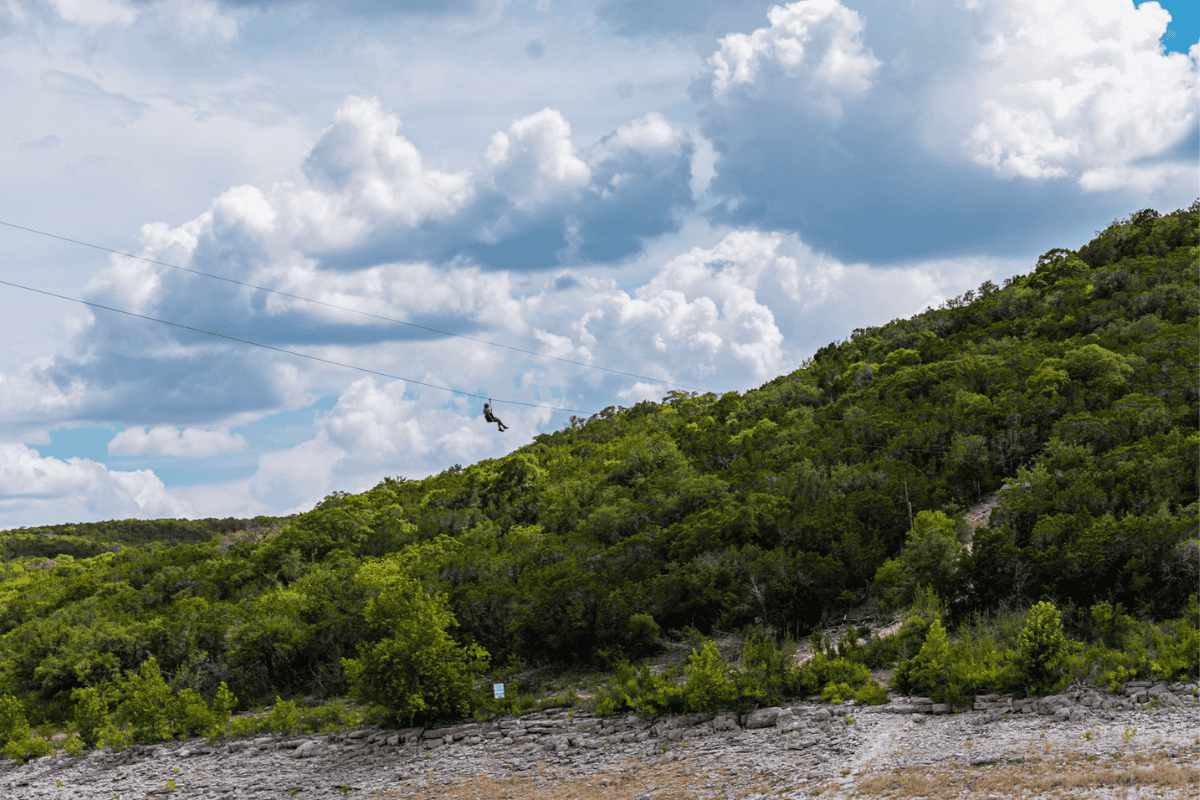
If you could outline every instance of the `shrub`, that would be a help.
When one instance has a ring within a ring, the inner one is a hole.
[[[854,696],[857,705],[861,706],[872,705],[880,705],[888,702],[888,692],[884,687],[873,681],[868,681],[861,686],[857,691]]]
[[[610,716],[614,714],[632,710],[636,708],[638,697],[637,675],[632,666],[625,660],[621,660],[615,666],[613,677],[606,684],[596,698],[595,713],[599,716]]]
[[[365,617],[372,634],[380,639],[360,646],[360,659],[343,659],[353,698],[361,702],[378,703],[397,718],[411,724],[418,718],[427,720],[470,713],[474,682],[486,670],[489,659],[488,652],[478,645],[459,646],[446,634],[446,628],[458,624],[447,606],[445,595],[428,595],[416,580],[402,574],[385,574],[386,586],[379,595],[368,602]]]
[[[31,730],[21,702],[11,695],[0,695],[0,745],[15,741],[23,741],[30,737]]]
[[[87,746],[77,733],[72,733],[66,739],[62,741],[61,746],[64,751],[70,755],[79,755]]]
[[[302,713],[300,723],[303,729],[307,732],[333,733],[348,730],[358,726],[364,720],[364,715],[343,700],[334,700],[306,710]]]
[[[849,684],[842,682],[829,682],[824,687],[821,693],[824,700],[834,704],[840,704],[855,696],[855,691],[851,688]]]
[[[101,733],[110,723],[108,703],[101,691],[94,687],[73,689],[71,699],[75,702],[74,719],[82,742],[89,747],[95,747]]]
[[[786,687],[790,660],[787,654],[779,648],[775,638],[760,631],[752,634],[745,640],[743,647],[743,669],[735,678],[738,703],[753,702],[769,706],[777,705]]]
[[[205,734],[207,738],[211,740],[224,733],[230,733],[230,721],[238,700],[230,690],[225,682],[221,682],[212,703],[212,716],[213,722]]]
[[[889,636],[885,637],[873,637],[862,647],[861,656],[862,663],[872,669],[879,669],[893,666],[900,660],[901,652],[901,644],[898,636]]]
[[[1192,595],[1188,613],[1183,619],[1163,626],[1166,630],[1157,629],[1153,631],[1152,642],[1156,656],[1149,666],[1158,680],[1173,680],[1181,678],[1195,678],[1200,670],[1200,660],[1196,657],[1200,649],[1200,631],[1197,626],[1196,619],[1200,615],[1200,611],[1197,607],[1197,595]]]
[[[150,743],[169,738],[176,728],[172,712],[173,699],[171,691],[161,675],[156,659],[152,657],[140,665],[138,672],[128,678],[121,687],[122,699],[120,710],[131,726],[131,734],[134,740],[140,743]]]
[[[632,614],[629,619],[625,633],[626,645],[631,653],[636,654],[651,653],[657,648],[657,640],[661,632],[660,627],[651,615],[643,614]]]
[[[97,746],[102,747],[109,747],[118,752],[123,750],[130,742],[132,738],[131,734],[128,728],[118,726],[110,722],[99,734],[97,738]]]
[[[819,651],[813,658],[791,671],[787,683],[789,691],[802,696],[808,696],[820,692],[824,698],[827,686],[841,684],[847,686],[847,692],[842,701],[850,696],[870,678],[870,671],[863,665],[842,657],[832,657]]]
[[[923,586],[931,587],[943,594],[949,591],[966,551],[960,540],[960,524],[942,512],[925,510],[918,513],[914,521],[913,529],[908,532],[904,551],[898,558],[885,562],[876,573],[875,581],[883,596],[881,604],[885,609],[906,606],[912,603]]]
[[[1043,601],[1032,607],[1026,615],[1026,626],[1019,636],[1017,660],[1021,676],[1032,691],[1051,691],[1060,681],[1063,671],[1064,662],[1068,652],[1067,640],[1063,632],[1061,618],[1057,609],[1053,604]]]
[[[595,709],[598,716],[606,716],[629,711],[642,714],[656,714],[683,711],[683,688],[676,686],[669,673],[655,674],[647,663],[643,663],[641,670],[636,672],[627,661],[620,661],[615,668],[614,675],[598,693]]]
[[[182,738],[199,734],[212,728],[217,720],[205,699],[195,689],[187,688],[179,692],[171,703],[171,714],[174,727]]]
[[[283,701],[276,695],[275,703],[267,720],[267,726],[271,731],[282,734],[291,734],[298,730],[300,722],[300,716],[295,701]]]
[[[694,712],[707,711],[715,711],[734,700],[735,688],[730,682],[731,672],[730,666],[721,656],[714,641],[709,640],[704,642],[699,650],[693,648],[685,672],[687,677],[683,690],[683,703],[686,710]]]
[[[930,627],[926,639],[917,655],[899,665],[893,679],[893,685],[899,691],[905,694],[916,694],[934,697],[949,685],[950,669],[950,649],[947,634],[940,621],[934,621]]]
[[[29,758],[35,758],[53,753],[55,749],[52,743],[45,739],[26,734],[23,738],[13,739],[6,744],[3,749],[6,755],[20,763]]]
[[[1088,610],[1089,632],[1093,639],[1103,644],[1107,649],[1122,650],[1129,636],[1137,630],[1137,621],[1124,614],[1124,607],[1119,603],[1114,605],[1106,601],[1091,606]]]

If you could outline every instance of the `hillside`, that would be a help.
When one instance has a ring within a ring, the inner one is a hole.
[[[822,622],[868,603],[907,607],[929,587],[945,602],[949,625],[1052,598],[1072,636],[1093,636],[1086,610],[1101,603],[1149,623],[1182,617],[1200,581],[1197,486],[1200,404],[1197,377],[1199,203],[1164,217],[1147,210],[1112,225],[1079,251],[1051,250],[1028,275],[981,287],[912,318],[866,329],[822,349],[799,369],[744,394],[672,395],[580,419],[506,456],[417,481],[389,477],[362,495],[335,494],[270,536],[181,537],[189,541],[78,555],[72,562],[9,574],[0,587],[0,691],[20,699],[30,720],[70,718],[73,690],[119,682],[152,655],[174,689],[191,688],[210,699],[224,681],[244,705],[290,696],[342,696],[380,644],[400,640],[387,626],[441,592],[458,626],[439,616],[457,646],[476,646],[480,665],[609,665],[655,653],[665,635],[694,636],[744,628],[801,638]],[[965,549],[963,510],[996,491],[1000,504]],[[17,549],[9,532],[6,554],[50,557],[57,538],[38,537],[39,551]],[[422,590],[402,596],[390,618],[381,609],[408,581]]]

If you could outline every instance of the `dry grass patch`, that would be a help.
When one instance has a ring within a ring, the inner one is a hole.
[[[872,773],[859,779],[853,790],[830,784],[820,787],[828,797],[915,798],[942,800],[981,798],[997,796],[1016,798],[1087,798],[1101,790],[1132,791],[1148,790],[1156,797],[1200,797],[1200,770],[1195,763],[1179,764],[1162,755],[1142,754],[1112,760],[1074,752],[1060,754],[1052,760],[1034,756],[1021,763],[993,764],[978,767],[954,766],[926,768],[908,768],[886,773]]]
[[[425,788],[411,783],[375,793],[372,800],[388,800],[404,798],[446,798],[455,796],[460,800],[632,800],[643,791],[663,800],[698,800],[718,794],[722,797],[740,798],[779,791],[781,782],[727,768],[700,771],[678,763],[660,766],[631,766],[607,773],[578,778],[548,770],[536,777],[491,778],[483,777],[442,782],[427,779]]]

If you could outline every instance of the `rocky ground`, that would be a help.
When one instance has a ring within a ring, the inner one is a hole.
[[[1200,731],[1196,684],[1131,684],[1121,696],[1079,691],[1030,701],[994,695],[977,698],[975,708],[955,710],[920,698],[897,698],[881,707],[832,706],[815,702],[756,711],[740,721],[732,715],[691,715],[644,719],[633,716],[602,719],[562,710],[485,722],[468,721],[432,729],[364,730],[329,736],[254,739],[210,744],[200,739],[75,756],[56,756],[0,766],[0,797],[125,800],[155,796],[231,798],[523,798],[648,800],[652,798],[956,797],[1200,797]]]

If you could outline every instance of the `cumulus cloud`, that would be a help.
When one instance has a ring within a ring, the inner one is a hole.
[[[537,113],[513,122],[507,132],[498,132],[493,135],[485,157],[491,169],[491,181],[498,191],[510,200],[514,208],[521,211],[528,210],[582,189],[589,183],[591,176],[589,167],[576,156],[569,124],[558,111],[546,108]]]
[[[1073,0],[1048,5],[1030,0],[907,6],[864,0],[850,10],[836,0],[805,0],[771,8],[766,25],[722,37],[691,88],[706,136],[719,156],[708,193],[722,199],[709,215],[714,222],[800,232],[806,242],[846,260],[935,258],[1026,243],[1051,221],[1059,231],[1107,214],[1115,192],[1125,196],[1121,203],[1185,204],[1194,191],[1195,152],[1181,143],[1195,141],[1199,47],[1189,54],[1165,53],[1158,39],[1168,23],[1158,3]],[[1024,228],[1028,236],[1012,237],[1013,228]]]
[[[208,430],[193,428],[176,428],[172,426],[157,426],[149,429],[129,428],[118,433],[108,444],[108,453],[119,456],[148,455],[199,458],[244,450],[249,446],[245,437],[226,430]]]
[[[709,58],[712,96],[718,103],[735,90],[761,91],[764,84],[775,83],[781,78],[788,82],[798,100],[815,102],[829,117],[840,118],[842,98],[861,97],[869,90],[880,62],[863,43],[864,20],[858,13],[844,6],[837,0],[805,0],[783,6],[774,6],[767,13],[771,27],[758,29],[750,34],[731,33],[720,40],[720,49]]]
[[[552,108],[518,119],[494,137],[479,166],[453,173],[427,169],[416,146],[397,133],[400,121],[376,100],[350,97],[303,163],[307,183],[233,187],[217,197],[207,211],[180,226],[152,223],[142,229],[143,257],[330,304],[322,306],[120,255],[90,281],[83,296],[90,301],[271,346],[332,348],[438,338],[429,328],[468,333],[485,328],[533,338],[515,298],[511,276],[493,271],[507,264],[518,271],[565,262],[610,261],[641,249],[643,239],[677,227],[674,209],[693,203],[690,168],[694,148],[685,130],[655,112],[630,121],[581,152],[573,145],[569,123]],[[97,310],[75,333],[76,352],[39,368],[46,384],[84,387],[78,416],[144,427],[146,420],[212,425],[232,413],[275,409],[306,388],[309,372],[227,340]],[[393,367],[416,379],[412,358]],[[341,360],[346,353],[318,349],[313,355]],[[329,306],[350,307],[378,317],[354,315]],[[388,319],[403,319],[425,328],[394,324]]]
[[[694,248],[667,261],[648,282],[632,290],[620,289],[612,280],[585,276],[575,285],[560,288],[554,281],[540,295],[526,299],[526,315],[547,352],[565,358],[602,363],[636,364],[638,373],[662,380],[704,387],[718,374],[723,385],[750,386],[789,371],[828,340],[828,331],[881,323],[916,311],[996,276],[996,264],[975,259],[917,264],[884,270],[861,264],[846,264],[812,249],[793,234],[735,230],[712,248]],[[655,385],[647,381],[628,382],[617,393],[623,398],[647,398]]]
[[[991,38],[982,54],[980,119],[964,143],[974,160],[1002,175],[1035,178],[1074,177],[1087,190],[1097,191],[1129,186],[1145,191],[1167,182],[1161,166],[1138,167],[1138,160],[1157,155],[1182,140],[1197,124],[1197,57],[1163,52],[1159,41],[1167,29],[1171,15],[1154,1],[1135,6],[1121,0],[1105,0],[1063,4],[1061,8],[1026,0],[1014,0],[997,8],[990,21]]]
[[[148,470],[116,471],[88,459],[72,458],[65,460],[39,456],[37,452],[21,444],[0,443],[0,527],[23,524],[33,517],[45,524],[97,519],[138,517],[147,518],[194,516],[194,508],[170,495],[161,480]]]
[[[254,476],[216,486],[182,487],[175,492],[209,513],[232,514],[289,513],[310,509],[316,501],[332,490],[361,491],[379,482],[384,475],[423,477],[454,462],[470,463],[485,455],[500,454],[515,444],[524,443],[547,418],[544,412],[506,408],[504,416],[514,435],[508,439],[498,438],[493,427],[483,424],[475,402],[445,406],[440,395],[406,395],[406,383],[368,377],[353,381],[342,391],[335,406],[318,421],[313,437],[288,449],[267,453],[260,457]]]
[[[133,5],[122,0],[51,0],[52,4],[57,12],[64,21],[81,25],[88,28],[96,28],[108,25],[128,26],[136,20],[139,11]]]

